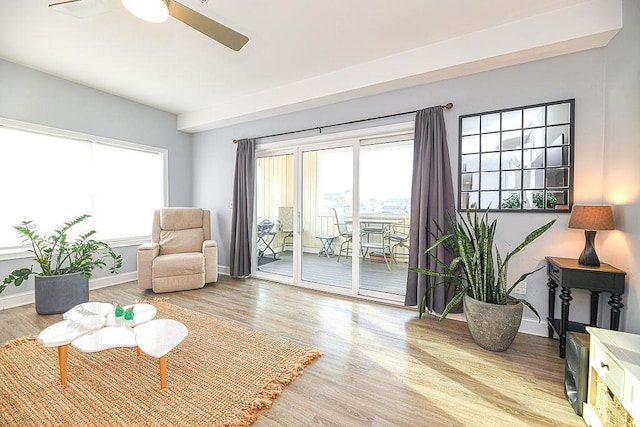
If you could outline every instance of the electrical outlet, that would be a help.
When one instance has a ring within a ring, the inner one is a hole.
[[[524,282],[521,282],[517,285],[516,286],[513,291],[514,294],[525,295],[527,290],[527,283],[523,281]]]

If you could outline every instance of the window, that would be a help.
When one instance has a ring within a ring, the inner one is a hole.
[[[574,99],[461,116],[459,122],[459,210],[471,209],[511,211],[569,211],[572,201],[574,122]]]
[[[149,236],[153,210],[164,206],[165,184],[165,151],[131,144],[102,140],[89,140],[66,136],[61,131],[56,135],[0,125],[0,198],[2,205],[0,212],[0,249],[16,249],[22,244],[13,227],[25,220],[33,221],[41,234],[49,234],[65,222],[85,213],[93,216],[79,232],[95,229],[99,239],[110,240]]]

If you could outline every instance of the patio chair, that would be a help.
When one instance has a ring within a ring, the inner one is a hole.
[[[394,243],[391,247],[391,255],[393,260],[397,263],[396,252],[397,248],[404,248],[408,249],[410,226],[407,224],[398,224],[392,226],[392,229],[388,236],[389,240]]]
[[[293,207],[279,207],[278,212],[278,230],[282,237],[281,249],[280,253],[283,253],[287,244],[293,245]]]
[[[258,261],[266,254],[267,250],[271,251],[273,256],[273,260],[277,260],[277,255],[271,245],[277,233],[273,231],[273,229],[275,224],[270,220],[265,218],[258,221],[257,228],[257,239]]]
[[[348,257],[351,250],[351,245],[353,236],[351,230],[348,229],[342,210],[338,208],[332,208],[335,214],[336,222],[336,226],[338,230],[339,236],[343,238],[343,242],[341,244],[337,259],[337,262],[339,262],[343,252],[346,252],[346,257]]]
[[[389,258],[393,257],[391,249],[389,236],[389,232],[386,228],[382,228],[377,234],[381,235],[380,236],[380,242],[361,242],[361,251],[363,259],[364,259],[370,250],[374,251],[380,251],[384,260],[388,270],[391,270],[389,263]]]

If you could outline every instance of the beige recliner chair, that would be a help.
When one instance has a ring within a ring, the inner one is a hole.
[[[210,211],[197,208],[165,208],[154,212],[152,235],[152,243],[146,243],[140,246],[137,251],[138,273],[138,284],[140,289],[151,289],[157,293],[203,288],[205,283],[217,282],[218,264],[217,242],[210,240]]]

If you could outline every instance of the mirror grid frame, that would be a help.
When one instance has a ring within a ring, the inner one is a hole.
[[[464,115],[459,116],[458,187],[458,210],[513,212],[570,212],[573,201],[575,116],[575,98],[550,102]]]

